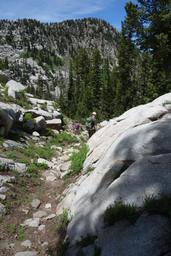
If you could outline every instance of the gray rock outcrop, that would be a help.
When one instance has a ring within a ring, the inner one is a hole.
[[[110,255],[139,255],[137,249],[137,254],[131,249],[126,252],[125,246],[133,248],[129,235],[130,229],[134,233],[136,229],[141,231],[141,245],[135,242],[135,247],[140,245],[140,249],[144,247],[142,255],[152,255],[157,256],[163,253],[162,245],[157,246],[157,241],[161,241],[162,234],[167,230],[167,220],[155,217],[137,220],[136,227],[131,227],[127,234],[125,229],[113,227],[105,233],[110,235],[107,243],[107,234],[105,239],[99,238],[103,235],[105,226],[103,220],[105,210],[111,205],[120,200],[127,204],[133,204],[137,207],[142,207],[144,202],[145,198],[153,196],[158,197],[162,195],[171,195],[171,124],[171,92],[148,104],[139,106],[128,111],[119,117],[109,121],[96,133],[91,138],[88,143],[90,149],[86,160],[84,166],[85,173],[87,168],[95,168],[90,174],[85,174],[75,182],[75,184],[66,191],[67,195],[61,204],[61,209],[69,209],[71,220],[67,231],[70,241],[73,245],[79,240],[88,235],[97,235],[100,240],[100,245],[103,256]],[[143,231],[143,225],[147,225],[148,219],[153,232],[158,223],[163,223],[157,238],[153,233]],[[162,243],[166,244],[167,238],[167,234]],[[119,236],[124,238],[118,243]],[[112,244],[107,248],[108,242]],[[148,244],[149,238],[152,245]]]
[[[16,96],[16,92],[20,92],[26,89],[26,87],[20,83],[13,80],[11,80],[7,82],[6,86],[8,89],[8,96],[13,97],[15,100]]]
[[[17,163],[14,161],[10,159],[0,157],[0,167],[1,171],[2,169],[7,171],[11,170],[9,171],[15,171],[19,173],[25,173],[27,169],[26,166],[26,164],[22,163]]]
[[[22,108],[19,106],[15,104],[9,104],[0,102],[0,135],[3,136],[7,135],[13,126],[18,122],[19,122],[21,114],[22,114]]]

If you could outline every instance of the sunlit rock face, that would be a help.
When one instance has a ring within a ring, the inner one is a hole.
[[[171,113],[171,92],[148,104],[139,106],[129,110],[119,117],[109,121],[107,124],[92,136],[88,143],[90,149],[86,160],[84,164],[85,173],[87,168],[95,168],[89,175],[85,174],[80,178],[73,187],[69,189],[66,197],[63,202],[63,208],[68,208],[71,216],[71,221],[68,227],[68,234],[72,244],[89,234],[96,234],[99,238],[104,229],[103,215],[105,211],[110,205],[114,205],[116,201],[121,201],[126,204],[133,204],[137,207],[142,207],[144,203],[144,198],[154,196],[158,197],[163,194],[171,195]],[[117,248],[116,251],[112,251],[113,255],[117,254]],[[111,239],[117,240],[115,236]],[[137,254],[127,254],[130,255],[139,255]],[[102,255],[108,255],[103,252]],[[124,253],[120,255],[128,255]],[[152,255],[160,255],[156,253]]]

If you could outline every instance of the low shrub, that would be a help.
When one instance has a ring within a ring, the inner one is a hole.
[[[133,205],[125,205],[120,201],[118,202],[117,202],[113,205],[109,206],[106,210],[104,214],[104,223],[109,226],[114,224],[118,221],[125,219],[131,221],[129,222],[134,223],[138,217],[139,215],[138,211],[137,211],[135,206]]]
[[[30,112],[26,113],[25,113],[23,117],[23,121],[25,122],[29,121],[33,119],[32,113],[28,113]]]

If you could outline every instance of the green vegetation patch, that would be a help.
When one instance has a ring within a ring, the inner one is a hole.
[[[157,214],[164,215],[168,217],[171,217],[171,196],[169,195],[164,195],[159,198],[153,197],[155,196],[147,197],[144,201],[144,210],[148,212],[150,214]]]
[[[139,214],[135,206],[133,205],[127,204],[127,205],[122,203],[120,200],[119,202],[117,202],[113,205],[109,206],[106,210],[104,214],[104,223],[109,226],[114,224],[119,221],[124,219],[128,220],[132,223],[134,223],[139,216]]]
[[[25,236],[25,227],[23,226],[12,223],[10,225],[9,223],[6,227],[7,230],[9,235],[16,235],[17,240],[21,241],[24,240]]]
[[[33,119],[33,117],[32,113],[25,113],[23,117],[23,121],[25,122],[29,121]]]
[[[31,163],[27,168],[27,173],[29,173],[29,174],[37,176],[38,174],[38,170],[44,170],[48,169],[48,165],[44,163],[40,164],[42,163]]]
[[[88,152],[88,148],[86,144],[82,144],[80,148],[79,152],[74,152],[71,157],[70,160],[71,158],[71,165],[72,173],[79,173],[81,170],[83,166],[83,164],[86,158],[86,156]]]
[[[76,143],[78,142],[78,138],[77,137],[66,132],[62,132],[64,133],[60,133],[55,135],[49,140],[49,144],[55,145],[62,144],[69,144]]]
[[[21,150],[26,156],[34,159],[38,158],[51,159],[54,154],[54,149],[52,149],[47,145],[43,147],[39,147],[34,144],[29,144],[31,145],[27,145],[29,146]]]
[[[31,109],[32,107],[33,106],[29,103],[25,94],[26,92],[26,90],[25,90],[18,92],[15,93],[16,97],[16,99],[15,99],[12,97],[8,96],[8,90],[6,87],[4,91],[4,96],[3,101],[9,103],[13,103],[17,104],[26,109]]]
[[[68,214],[68,210],[66,209],[64,209],[62,214],[57,217],[57,229],[59,232],[63,232],[66,231],[67,226],[69,222]]]
[[[20,225],[18,228],[17,233],[17,240],[21,241],[24,240],[25,236],[25,227]]]

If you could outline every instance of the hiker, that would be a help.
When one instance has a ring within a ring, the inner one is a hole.
[[[86,124],[86,128],[88,132],[89,136],[89,139],[96,131],[96,112],[93,112],[91,117],[88,118]]]

